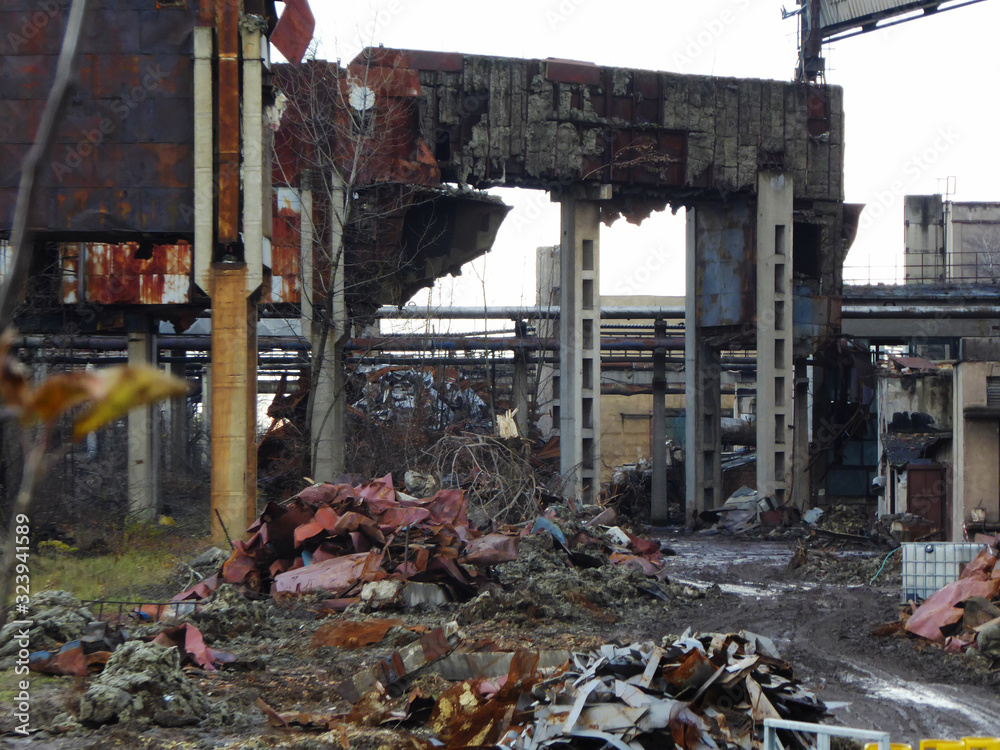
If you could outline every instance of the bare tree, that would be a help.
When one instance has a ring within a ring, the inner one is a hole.
[[[443,235],[442,219],[433,210],[434,189],[441,177],[431,150],[421,142],[412,155],[412,128],[417,114],[411,79],[417,74],[401,67],[395,53],[375,48],[347,67],[310,57],[300,66],[282,66],[276,69],[276,84],[285,96],[284,112],[275,139],[275,161],[280,181],[311,197],[302,203],[301,226],[309,247],[303,249],[301,286],[303,321],[311,329],[312,355],[307,420],[311,461],[310,474],[315,479],[331,479],[343,470],[342,435],[345,384],[340,346],[349,334],[350,318],[369,314],[384,302],[403,303],[408,288],[401,277],[412,281],[421,251]]]

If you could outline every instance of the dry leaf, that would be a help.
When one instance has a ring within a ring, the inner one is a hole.
[[[73,440],[77,440],[118,418],[126,415],[130,410],[162,399],[181,396],[188,392],[188,383],[151,366],[117,366],[96,371],[88,385],[90,389],[89,399],[92,403],[78,418],[74,426]]]
[[[23,411],[31,398],[30,372],[26,366],[10,354],[10,349],[17,332],[12,329],[7,329],[0,338],[0,400],[9,407],[18,411]]]
[[[93,371],[75,371],[77,372],[58,373],[47,377],[29,397],[30,401],[23,412],[22,421],[29,422],[37,419],[44,423],[51,423],[70,409],[92,399],[97,373]]]

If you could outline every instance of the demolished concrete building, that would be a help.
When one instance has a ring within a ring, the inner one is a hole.
[[[682,75],[561,60],[525,60],[454,53],[369,49],[345,67],[318,62],[301,66],[333,81],[327,102],[338,124],[326,142],[302,136],[303,118],[281,117],[282,106],[297,96],[292,69],[271,69],[265,43],[277,20],[271,2],[137,9],[123,0],[106,4],[88,19],[80,86],[58,140],[60,153],[86,141],[92,124],[112,123],[67,172],[49,176],[32,219],[40,271],[50,263],[59,273],[37,276],[49,305],[22,318],[27,333],[64,332],[67,313],[76,332],[127,333],[129,357],[156,360],[168,345],[183,356],[185,342],[156,335],[156,321],[170,320],[180,330],[211,308],[213,500],[218,527],[243,528],[254,504],[257,319],[261,302],[274,314],[300,318],[312,348],[333,352],[325,361],[327,431],[314,436],[313,450],[326,456],[323,472],[335,472],[344,437],[338,353],[350,332],[351,315],[367,315],[378,302],[400,303],[414,290],[489,248],[506,208],[469,190],[506,185],[547,191],[562,206],[559,422],[567,494],[594,501],[600,474],[600,225],[622,217],[635,222],[666,206],[688,209],[688,289],[685,342],[687,407],[688,503],[695,510],[720,503],[720,355],[729,350],[755,351],[759,360],[757,434],[757,489],[782,501],[806,502],[808,441],[808,406],[803,383],[807,358],[838,335],[842,263],[857,215],[843,206],[843,96],[836,86]],[[61,34],[59,16],[29,46],[3,50],[11,128],[5,134],[3,227],[8,225],[20,157],[33,137],[33,122],[50,80]],[[152,419],[134,420],[133,507],[155,509]],[[364,293],[338,295],[348,271],[309,254],[321,246],[334,261],[339,241],[345,257],[395,259],[395,266],[361,269],[353,287]],[[388,221],[378,227],[347,226],[338,238],[338,200],[373,204]],[[342,173],[350,161],[356,192],[316,179],[321,167]],[[272,138],[279,158],[273,172],[266,166]],[[9,10],[14,25],[30,9]]]

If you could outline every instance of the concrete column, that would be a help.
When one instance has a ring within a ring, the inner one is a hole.
[[[194,282],[207,294],[210,289],[210,268],[213,251],[213,238],[215,222],[214,205],[215,182],[213,160],[214,145],[213,126],[214,121],[213,90],[213,29],[209,27],[196,27],[194,33],[194,168]]]
[[[526,437],[529,431],[531,406],[530,402],[529,371],[527,352],[523,349],[517,349],[514,353],[514,362],[511,405],[511,409],[515,411],[515,422],[522,437]],[[524,321],[517,321],[515,325],[516,334],[520,337],[527,337],[527,327]]]
[[[599,494],[601,473],[600,452],[600,325],[599,258],[600,212],[597,202],[566,197],[561,200],[561,244],[560,249],[561,291],[560,314],[560,428],[561,470],[564,480],[564,494],[590,504],[596,502]]]
[[[256,513],[256,361],[257,353],[256,330],[257,311],[255,302],[247,296],[247,271],[243,264],[215,264],[212,275],[211,450],[212,538],[216,545],[227,545],[222,523],[232,539],[241,539]]]
[[[757,362],[757,489],[761,496],[773,496],[779,506],[787,501],[791,482],[794,437],[792,428],[795,412],[793,405],[794,370],[793,365],[792,312],[793,308],[792,267],[793,193],[791,176],[767,172],[758,176],[758,190],[756,238],[757,258],[757,324],[756,328]]]
[[[794,365],[794,421],[792,426],[794,445],[791,479],[791,501],[794,506],[804,510],[812,505],[811,482],[809,469],[811,429],[811,406],[809,368],[804,359],[796,359]]]
[[[171,471],[184,471],[190,464],[190,457],[188,453],[188,443],[189,427],[187,405],[187,396],[183,396],[169,400],[167,406],[169,446],[165,454],[166,464]],[[170,363],[170,371],[172,375],[181,379],[186,379],[186,365],[184,361]],[[184,358],[186,354],[184,350],[172,350],[171,355],[175,358]]]
[[[212,379],[212,368],[210,363],[203,364],[201,380],[202,387],[201,400],[201,432],[199,442],[199,460],[201,469],[211,468],[211,435],[212,413],[211,407]]]
[[[310,419],[312,478],[316,481],[332,481],[345,471],[345,443],[347,408],[345,397],[343,342],[349,337],[349,324],[344,293],[344,264],[343,225],[345,214],[345,188],[335,175],[331,193],[332,217],[329,257],[320,263],[314,258],[310,269],[327,268],[330,275],[320,284],[324,303],[322,310],[313,309],[312,331],[313,373],[313,388],[311,396]],[[312,243],[314,253],[318,244]]]
[[[127,457],[128,463],[128,488],[129,514],[134,521],[145,523],[154,521],[158,510],[156,462],[160,453],[155,450],[154,437],[157,431],[157,421],[158,409],[154,406],[143,406],[130,410],[127,421],[128,439]],[[154,341],[153,333],[147,332],[130,332],[128,336],[128,360],[130,366],[153,365]]]
[[[344,362],[342,340],[336,329],[326,330],[327,335],[322,360],[314,370],[314,384],[311,396],[314,400],[311,425],[312,445],[312,480],[319,482],[332,482],[345,471],[346,402],[344,391]]]
[[[687,217],[686,269],[685,354],[685,442],[686,514],[690,523],[700,511],[722,505],[721,446],[721,353],[717,348],[709,344],[699,316],[699,258],[697,216],[698,208],[690,208]]]
[[[652,473],[651,496],[651,523],[656,524],[665,524],[668,520],[668,503],[666,478],[667,464],[667,452],[665,436],[666,428],[666,392],[667,388],[666,369],[666,349],[657,349],[653,356],[653,379],[652,383],[653,393],[651,440]],[[655,324],[655,336],[663,339],[666,335],[666,325],[664,319],[656,319]]]
[[[535,413],[536,425],[542,437],[548,439],[559,427],[559,379],[558,368],[550,364],[539,361],[536,373]],[[540,313],[559,306],[561,295],[559,277],[559,246],[536,248],[536,305]],[[557,340],[558,334],[558,322],[547,317],[536,320],[539,339],[547,342]],[[539,352],[540,359],[548,356],[549,352]]]

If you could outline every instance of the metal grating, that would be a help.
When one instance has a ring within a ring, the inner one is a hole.
[[[1000,407],[1000,376],[987,376],[987,407]]]

